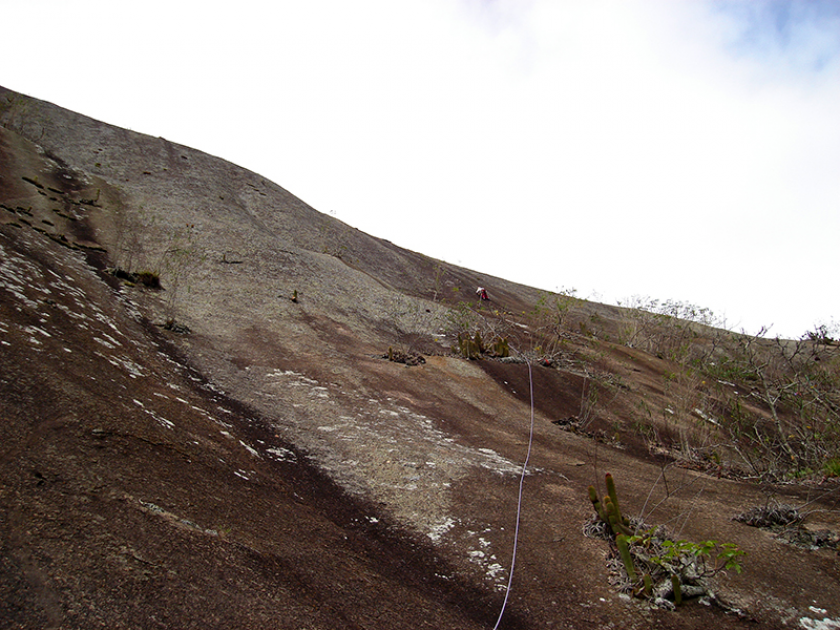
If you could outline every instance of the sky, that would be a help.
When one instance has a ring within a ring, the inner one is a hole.
[[[686,302],[711,309],[730,329],[798,337],[820,323],[835,327],[840,319],[840,292],[837,288],[840,227],[840,0],[354,0],[196,1],[0,0],[4,24],[4,60],[0,67],[0,85],[104,121],[203,150],[262,174],[319,210],[377,237],[446,261],[550,291],[576,290],[578,296],[609,303],[625,303],[634,297]]]

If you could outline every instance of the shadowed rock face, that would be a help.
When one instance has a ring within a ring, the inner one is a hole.
[[[761,488],[669,466],[663,491],[663,461],[653,458],[630,425],[639,402],[664,409],[666,361],[601,341],[569,338],[569,356],[593,358],[600,372],[621,376],[623,387],[602,398],[591,423],[601,437],[620,433],[623,446],[562,430],[553,422],[581,416],[593,372],[569,364],[547,368],[492,360],[466,361],[449,354],[464,301],[485,285],[493,301],[480,307],[486,319],[520,317],[522,331],[541,294],[530,288],[442,263],[360,232],[311,208],[277,185],[215,157],[160,139],[121,130],[0,88],[0,591],[0,627],[487,628],[496,623],[508,578],[520,467],[525,456],[534,390],[534,446],[525,487],[518,565],[503,628],[592,627],[768,627],[814,614],[808,606],[826,609],[825,617],[840,618],[836,553],[802,551],[729,519],[745,507],[767,501]],[[673,613],[622,600],[609,585],[605,542],[584,537],[580,530],[592,511],[586,490],[609,470],[619,482],[626,510],[645,511],[648,522],[670,522],[686,539],[734,541],[748,552],[743,575],[720,578],[716,591],[740,616],[694,602]],[[621,326],[619,309],[586,302],[577,316],[597,319],[606,331]],[[155,273],[160,290],[118,278],[114,270]],[[773,489],[791,503],[813,500],[816,491],[789,485]],[[385,360],[389,348],[425,356],[425,364],[410,366]],[[829,493],[823,526],[836,527],[838,519]]]

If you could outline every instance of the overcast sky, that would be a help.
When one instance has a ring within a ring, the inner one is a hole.
[[[318,209],[364,231],[425,254],[547,290],[576,288],[579,295],[612,303],[636,295],[684,301],[711,308],[736,330],[772,326],[771,333],[797,337],[816,324],[840,321],[838,238],[840,234],[840,1],[514,0],[368,0],[186,1],[0,0],[4,26],[0,84],[101,120],[207,151],[264,175]]]

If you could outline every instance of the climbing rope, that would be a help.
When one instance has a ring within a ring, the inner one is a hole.
[[[523,494],[523,488],[532,447],[534,428],[534,399],[532,369],[530,361],[527,361],[529,378],[530,402],[530,426],[528,446],[525,460],[523,466],[519,484],[518,498],[516,516],[516,520],[511,563],[505,597],[501,608],[500,613],[493,630],[498,630],[500,624],[506,608],[511,590],[517,553]]]

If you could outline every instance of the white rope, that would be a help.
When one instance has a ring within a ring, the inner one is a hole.
[[[523,492],[523,487],[531,452],[534,430],[534,400],[532,370],[530,362],[528,361],[529,384],[530,394],[530,426],[528,446],[526,457],[523,465],[519,488],[512,556],[508,582],[505,596],[499,616],[493,630],[498,630],[500,624],[502,620],[511,590],[514,573],[518,543],[522,504]]]

